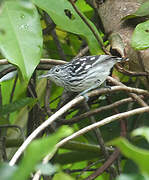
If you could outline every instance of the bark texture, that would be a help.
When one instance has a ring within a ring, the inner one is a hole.
[[[121,56],[125,56],[129,57],[129,69],[133,71],[144,71],[149,72],[149,49],[138,51],[134,50],[131,46],[130,41],[131,43],[132,32],[133,34],[134,29],[138,23],[142,22],[146,19],[145,18],[141,18],[124,21],[120,20],[124,17],[128,15],[133,13],[140,7],[141,3],[145,2],[147,0],[138,1],[140,0],[106,0],[101,3],[99,3],[99,1],[92,0],[94,1],[89,0],[91,1],[86,1],[95,8],[97,13],[101,20],[105,33],[109,35],[108,38],[110,42],[111,46],[111,49],[118,52]],[[149,81],[147,77],[143,77],[145,78],[141,78],[146,86],[148,89],[149,87]]]

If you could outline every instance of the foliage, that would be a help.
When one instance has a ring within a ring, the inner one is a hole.
[[[147,179],[149,178],[149,171],[148,167],[149,155],[149,151],[147,150],[136,147],[132,144],[127,141],[127,140],[123,138],[119,138],[110,142],[110,144],[115,145],[120,148],[121,152],[127,157],[130,159],[132,159],[138,166],[140,170],[140,171],[144,176],[144,178],[142,177],[143,179]],[[143,128],[139,128],[133,131],[132,135],[135,136],[140,136],[138,135],[145,137],[148,141],[149,137],[149,128],[147,127],[141,127]],[[139,178],[139,174],[138,176],[134,176],[130,178],[134,179]],[[127,179],[129,176],[127,177],[126,175]],[[122,179],[120,178],[119,178],[117,179]]]
[[[2,6],[2,10],[0,18],[0,24],[3,24],[3,27],[1,29],[0,43],[0,47],[1,51],[6,58],[7,58],[9,62],[19,67],[20,70],[22,74],[22,76],[25,81],[29,80],[33,72],[38,64],[40,60],[42,45],[42,34],[40,24],[39,16],[35,7],[31,2],[27,1],[19,1],[16,0],[12,1],[6,1]]]
[[[61,140],[74,132],[86,127],[96,122],[112,116],[116,113],[126,112],[138,108],[137,102],[132,98],[128,98],[128,92],[120,91],[115,91],[112,93],[103,95],[97,95],[90,98],[88,103],[91,109],[85,108],[84,104],[75,105],[70,109],[63,112],[63,115],[57,118],[56,122],[47,126],[42,129],[40,125],[45,121],[55,116],[60,108],[69,101],[62,96],[63,88],[59,87],[45,79],[37,78],[46,70],[50,69],[51,65],[60,63],[59,59],[68,61],[80,53],[83,55],[95,55],[104,54],[102,45],[109,49],[109,42],[104,39],[100,20],[97,17],[97,8],[96,10],[84,0],[78,0],[75,4],[81,14],[80,16],[68,0],[13,0],[0,1],[0,58],[0,144],[0,172],[2,180],[26,180],[37,172],[41,174],[41,179],[48,175],[52,180],[62,179],[69,180],[78,179],[84,179],[93,174],[108,161],[109,156],[115,152],[114,145],[120,149],[122,156],[118,163],[114,163],[98,176],[97,175],[96,179],[108,180],[113,175],[113,179],[120,180],[141,180],[148,179],[149,173],[149,144],[148,113],[144,113],[132,116],[127,116],[124,121],[127,121],[127,135],[129,141],[125,138],[119,137],[123,130],[123,122],[116,121],[100,127],[92,131],[89,130],[84,134],[66,143],[59,147],[58,144]],[[123,21],[133,20],[137,18],[145,18],[143,22],[137,25],[133,33],[131,43],[132,47],[137,50],[149,48],[149,31],[148,33],[149,21],[145,19],[148,15],[149,1],[145,1],[136,12],[123,18]],[[11,166],[6,162],[10,161],[14,154],[14,147],[20,148],[20,144],[33,132],[36,132],[38,128],[41,129],[37,139],[32,141],[27,148],[22,156],[18,161],[17,165]],[[145,89],[144,85],[138,77],[133,78],[120,73],[114,68],[113,75],[127,86],[138,87],[138,89]],[[97,39],[86,22],[90,25],[100,40],[100,46]],[[49,155],[49,162],[45,164],[42,161],[46,155]],[[142,93],[138,98],[142,98],[148,104],[146,96]],[[99,139],[102,138],[103,147],[99,147]],[[67,93],[72,100],[75,95]],[[122,174],[116,177],[114,175],[119,173],[121,168]],[[64,126],[66,123],[71,124],[71,128]],[[142,126],[142,124],[147,126],[133,130],[137,127]],[[13,129],[20,129],[19,133]],[[90,112],[94,116],[89,116]],[[5,57],[9,63],[5,61]],[[124,100],[123,104],[120,100]],[[104,155],[108,152],[109,155]]]
[[[136,50],[140,50],[145,49],[149,47],[149,22],[148,20],[143,23],[138,24],[135,29],[132,37],[132,41],[131,43],[133,48],[138,49]],[[136,12],[123,18],[123,20],[126,20],[134,18],[140,18],[146,16],[148,16],[149,14],[148,10],[149,6],[149,1],[147,1],[143,3],[142,4]]]

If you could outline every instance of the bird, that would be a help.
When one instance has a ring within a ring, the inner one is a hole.
[[[92,56],[84,56],[79,58],[75,58],[66,64],[53,66],[46,74],[40,76],[40,78],[47,78],[54,82],[56,85],[64,87],[65,90],[68,91],[76,92],[80,92],[80,96],[85,94],[89,91],[96,88],[102,86],[100,85],[104,83],[112,68],[117,62],[120,62],[127,58],[115,57],[117,56],[103,55],[94,55]]]

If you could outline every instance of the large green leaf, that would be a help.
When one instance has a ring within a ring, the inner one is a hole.
[[[35,140],[31,143],[27,149],[25,154],[24,155],[22,160],[17,170],[11,179],[12,180],[27,180],[30,173],[32,172],[39,161],[48,154],[50,153],[51,155],[55,152],[56,148],[55,146],[61,138],[62,138],[71,134],[72,132],[73,131],[69,128],[67,127],[62,127],[61,129],[54,133],[54,134],[47,137],[42,138],[37,140]]]
[[[131,44],[134,49],[140,50],[144,49],[149,48],[149,20],[143,23],[140,23],[140,24],[136,26],[135,31],[133,32],[132,41],[131,39]]]
[[[53,20],[58,27],[59,28],[66,31],[76,34],[84,36],[87,39],[91,53],[94,54],[101,52],[101,50],[97,41],[93,34],[86,24],[83,21],[73,8],[70,3],[66,0],[57,0],[59,1],[53,0],[33,0],[34,3],[39,7],[47,12]],[[86,19],[90,24],[98,35],[101,40],[102,42],[102,40],[99,33],[96,28],[90,20],[86,18]]]
[[[130,143],[124,138],[118,138],[110,142],[110,144],[115,145],[120,148],[120,149],[122,153],[123,154],[127,157],[135,162],[138,166],[143,174],[145,174],[149,176],[149,164],[148,166],[149,160],[149,151],[147,150],[142,149],[135,146]]]
[[[23,79],[27,82],[31,76],[34,70],[38,64],[40,60],[42,44],[42,34],[40,22],[37,10],[36,9],[32,3],[28,1],[24,1],[14,0],[12,1],[8,0],[4,2],[2,7],[2,11],[0,15],[0,25],[1,23],[0,32],[0,49],[3,54],[8,60],[11,63],[19,67],[20,72],[21,71]]]

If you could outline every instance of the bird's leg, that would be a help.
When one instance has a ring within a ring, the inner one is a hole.
[[[104,83],[104,88],[112,89],[111,88],[111,86],[107,85],[106,80]]]
[[[89,88],[78,94],[78,96],[84,96],[86,103],[89,99],[89,97],[87,95],[88,92],[94,89],[95,89],[100,86],[101,82],[102,81],[98,80],[97,79],[96,84]]]

